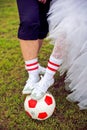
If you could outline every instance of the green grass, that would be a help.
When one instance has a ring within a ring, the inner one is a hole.
[[[65,91],[63,82],[59,76],[58,72],[55,77],[55,83],[53,87],[50,90],[55,98],[56,100],[56,109],[53,115],[48,119],[44,121],[41,121],[33,120],[26,115],[24,109],[23,103],[24,103],[25,96],[22,95],[21,92],[25,83],[27,79],[27,74],[24,68],[24,63],[21,52],[19,42],[17,38],[17,31],[19,22],[16,4],[15,0],[0,0],[0,130],[87,130],[87,110],[81,111],[80,111],[78,107],[75,103],[71,103],[66,100],[66,97],[69,93]],[[43,46],[39,55],[39,59],[40,63],[44,66],[46,66],[47,62],[47,61],[52,50],[53,46],[52,46],[48,43],[50,42],[45,40]]]

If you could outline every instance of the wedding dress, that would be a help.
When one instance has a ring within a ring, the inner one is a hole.
[[[69,101],[78,102],[78,105],[80,109],[87,109],[87,0],[52,0],[48,14],[49,31],[49,35],[48,38],[52,39],[54,45],[54,47],[57,43],[59,48],[62,48],[63,52],[62,56],[63,60],[63,64],[61,66],[59,70],[61,75],[65,72],[67,72],[65,80],[65,86],[66,90],[72,91],[71,92],[67,97],[67,98]],[[56,50],[59,51],[61,50]]]

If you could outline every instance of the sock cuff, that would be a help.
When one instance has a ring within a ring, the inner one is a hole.
[[[63,59],[57,59],[51,55],[49,59],[50,63],[52,61],[54,63],[60,65],[63,63]]]
[[[55,74],[57,70],[50,68],[47,67],[46,71],[46,75],[47,73],[53,75]]]
[[[37,70],[39,66],[38,62],[38,58],[36,58],[31,60],[25,61],[25,67],[28,72],[32,71],[36,71]]]
[[[62,59],[56,59],[55,57],[51,56],[50,57],[48,63],[48,65],[46,71],[47,72],[51,74],[55,74],[58,69],[62,63]]]
[[[33,58],[35,59],[25,61],[25,63],[26,65],[31,64],[37,63],[36,64],[38,63],[38,58]]]

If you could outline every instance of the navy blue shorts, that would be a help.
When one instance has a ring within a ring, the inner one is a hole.
[[[17,0],[18,9],[19,13],[20,23],[18,33],[18,37],[19,39],[28,40],[33,40],[42,39],[46,37],[48,32],[49,28],[47,20],[47,13],[49,9],[50,3],[51,0],[47,0],[46,4],[41,4],[43,3],[38,2],[38,0]]]

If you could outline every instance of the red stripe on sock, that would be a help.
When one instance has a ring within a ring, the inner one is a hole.
[[[53,65],[57,67],[59,67],[61,66],[50,61],[47,61],[52,65]]]
[[[55,72],[58,70],[52,68],[48,66],[47,67],[48,69]]]
[[[38,62],[36,62],[31,64],[27,64],[25,65],[29,67],[30,66],[32,66],[38,64]]]
[[[31,69],[27,69],[28,71],[32,71],[38,69],[38,65],[37,67]]]

